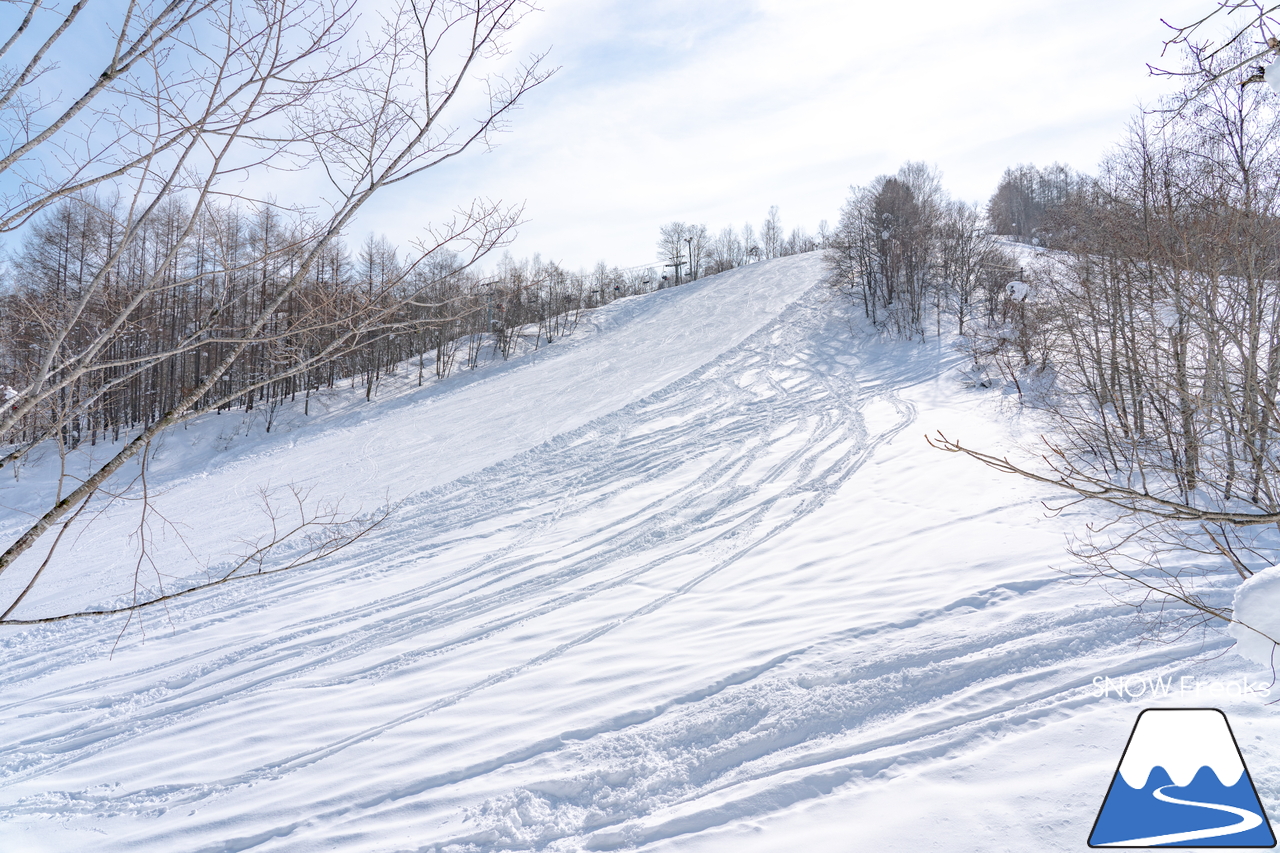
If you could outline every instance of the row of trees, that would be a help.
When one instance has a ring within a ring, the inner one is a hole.
[[[1017,276],[1019,264],[1004,247],[975,206],[947,197],[937,171],[922,163],[907,163],[893,176],[881,176],[865,186],[854,189],[828,242],[826,256],[832,272],[832,284],[854,299],[874,325],[907,337],[924,336],[929,326],[940,335],[944,316],[953,316],[960,334],[976,334],[975,318],[991,325],[1002,325],[1011,309],[1006,292],[1008,283]]]
[[[44,441],[65,448],[107,437],[122,443],[74,478],[66,475],[29,526],[0,552],[0,577],[46,536],[53,540],[41,563],[28,557],[21,589],[0,614],[8,622],[89,504],[136,496],[122,470],[163,432],[202,409],[277,405],[342,380],[361,384],[370,396],[383,374],[416,357],[420,382],[430,353],[437,376],[490,352],[507,357],[527,334],[536,346],[570,332],[584,308],[624,295],[795,252],[826,248],[834,278],[878,327],[921,338],[948,318],[1013,380],[1033,369],[1056,378],[1067,446],[1051,448],[1048,476],[943,439],[941,446],[1146,516],[1144,569],[1159,568],[1160,549],[1208,549],[1244,578],[1249,556],[1268,557],[1277,523],[1275,395],[1280,385],[1275,119],[1269,106],[1227,76],[1261,55],[1192,45],[1196,24],[1173,37],[1190,48],[1192,87],[1161,134],[1141,129],[1095,181],[1058,167],[1008,171],[985,213],[947,197],[935,172],[917,163],[854,191],[834,232],[784,234],[776,207],[758,229],[664,226],[658,255],[673,271],[598,269],[572,276],[551,263],[505,260],[488,276],[477,264],[509,239],[521,210],[477,202],[401,251],[372,238],[353,252],[341,243],[356,215],[377,193],[489,141],[525,93],[548,77],[539,57],[502,67],[505,37],[531,7],[527,0],[399,1],[360,18],[351,4],[315,0],[270,0],[244,5],[198,0],[126,1],[89,58],[75,35],[85,3],[11,3],[12,30],[0,53],[0,232],[33,224],[0,299],[3,465],[16,466]],[[1112,545],[1084,544],[1079,553],[1103,577],[1123,577],[1220,617],[1176,572],[1133,580]],[[290,205],[245,194],[277,166],[324,176],[324,189]],[[1059,260],[1031,271],[1037,299],[997,234],[1062,249]],[[321,525],[321,556],[369,528],[301,508],[299,531]],[[226,582],[247,565],[263,568],[272,540],[208,584]],[[62,74],[56,93],[41,82],[60,58],[85,75]],[[142,594],[125,611],[164,599]]]
[[[1171,121],[1154,128],[1140,118],[1094,178],[1061,167],[1008,169],[985,212],[947,197],[935,171],[916,162],[853,191],[826,252],[833,283],[855,300],[875,327],[910,338],[952,323],[979,376],[1001,375],[1027,400],[1045,408],[1060,424],[1059,437],[1039,450],[1046,468],[1027,467],[939,435],[937,446],[1120,509],[1122,524],[1079,536],[1072,548],[1080,576],[1119,583],[1123,597],[1154,617],[1153,628],[1176,630],[1232,617],[1229,600],[1221,599],[1221,572],[1243,580],[1280,557],[1280,113],[1272,92],[1230,82],[1208,88]],[[1015,251],[1009,240],[1048,248]]]
[[[83,370],[16,420],[7,436],[10,444],[29,445],[54,437],[67,451],[82,442],[115,441],[161,418],[204,380],[230,349],[248,338],[249,345],[189,407],[189,411],[266,408],[269,432],[277,405],[300,397],[306,414],[311,394],[343,382],[362,386],[368,400],[384,375],[416,360],[419,385],[428,372],[446,378],[459,361],[474,369],[485,355],[509,358],[522,342],[535,348],[573,331],[584,309],[661,286],[654,269],[623,270],[600,264],[591,274],[571,274],[552,262],[503,256],[491,273],[470,266],[455,253],[440,249],[410,265],[391,244],[370,235],[354,253],[340,239],[332,241],[304,279],[281,299],[305,253],[305,230],[270,207],[248,210],[236,205],[204,209],[189,237],[178,239],[191,213],[180,198],[172,199],[140,227],[138,238],[119,245],[129,226],[119,201],[98,202],[89,197],[66,200],[33,225],[0,282],[0,382],[16,400],[37,374],[46,352],[61,349],[64,359],[93,344],[130,304],[126,323],[106,341],[94,370]],[[269,306],[275,306],[259,334],[250,337],[246,327]]]
[[[1060,423],[1059,438],[1040,449],[1043,467],[1027,466],[941,437],[940,447],[969,454],[998,469],[1062,488],[1073,498],[1100,500],[1119,510],[1118,524],[1080,537],[1072,548],[1083,576],[1116,583],[1126,599],[1156,616],[1155,626],[1178,629],[1232,618],[1228,579],[1242,580],[1280,560],[1280,142],[1280,116],[1275,93],[1262,86],[1241,85],[1229,72],[1248,63],[1253,49],[1236,44],[1217,52],[1192,51],[1189,87],[1173,100],[1157,128],[1141,117],[1092,180],[1062,172],[1042,227],[1056,249],[1027,271],[1038,297],[1027,304],[1017,327],[1026,362],[1052,374],[1052,393],[1041,400]],[[1016,193],[1009,189],[991,208],[1001,216]]]
[[[833,283],[853,298],[877,328],[914,338],[953,322],[979,373],[1000,373],[1022,393],[1034,381],[1039,394],[1022,396],[1055,416],[1059,436],[1038,450],[1044,467],[1026,466],[939,435],[936,446],[1064,490],[1073,498],[1099,500],[1121,511],[1105,532],[1083,532],[1071,549],[1082,577],[1118,583],[1123,597],[1155,616],[1154,626],[1178,630],[1232,617],[1221,574],[1241,581],[1280,558],[1280,115],[1273,91],[1232,77],[1257,57],[1240,37],[1220,51],[1190,44],[1186,88],[1166,105],[1156,127],[1141,117],[1093,178],[1062,166],[1009,168],[984,211],[948,198],[935,171],[916,162],[853,191],[826,251]],[[1014,242],[1039,247],[1015,251]]]
[[[0,622],[10,619],[90,507],[136,497],[126,466],[144,459],[155,438],[201,409],[295,396],[345,373],[372,381],[407,348],[405,337],[431,335],[447,317],[470,318],[478,313],[456,302],[454,287],[467,291],[465,273],[510,238],[521,209],[484,201],[462,206],[453,220],[428,228],[400,260],[376,242],[349,260],[340,242],[359,212],[383,191],[494,139],[525,94],[550,76],[539,57],[508,59],[507,36],[532,6],[527,0],[397,1],[369,10],[331,0],[266,0],[245,4],[195,0],[128,0],[86,15],[87,3],[28,0],[5,5],[0,60],[0,232],[34,224],[5,297],[4,407],[0,411],[1,467],[18,465],[46,440],[80,441],[137,427],[87,469],[64,475],[26,527],[0,550],[0,577],[28,554],[16,596],[0,605]],[[278,169],[299,171],[309,179],[286,181],[298,193],[284,205],[262,192]],[[46,536],[53,541],[39,562],[28,552]],[[158,600],[142,591],[132,607]]]
[[[1006,170],[987,206],[987,219],[992,232],[1028,244],[1059,248],[1064,236],[1060,232],[1065,226],[1063,218],[1066,207],[1076,195],[1085,190],[1089,183],[1089,178],[1063,165],[1056,163],[1046,169],[1024,164]]]
[[[1090,571],[1104,578],[1158,571],[1144,581],[1210,615],[1222,615],[1224,604],[1207,599],[1195,579],[1224,569],[1243,578],[1275,562],[1280,543],[1274,523],[1280,521],[1280,424],[1277,409],[1280,372],[1280,119],[1271,92],[1234,86],[1213,87],[1188,113],[1157,133],[1140,123],[1106,164],[1092,191],[1069,208],[1067,220],[1075,230],[1059,263],[1046,266],[1040,278],[1050,298],[1034,323],[1039,345],[1056,368],[1059,393],[1054,406],[1066,437],[1055,467],[1067,483],[1091,492],[1106,482],[1116,504],[1139,518],[1139,530],[1124,541],[1093,540],[1076,549]],[[1214,556],[1189,568],[1166,557],[1190,552]]]
[[[804,228],[795,228],[788,234],[784,231],[777,206],[772,206],[758,230],[748,221],[739,229],[727,225],[713,236],[705,224],[692,225],[677,221],[661,226],[656,256],[664,262],[663,281],[674,284],[737,268],[751,263],[825,248],[829,235],[825,220],[820,224],[817,237],[809,235]]]

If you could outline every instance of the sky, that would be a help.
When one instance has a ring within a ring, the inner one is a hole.
[[[1158,63],[1170,23],[1187,23],[1209,11],[1209,0],[1075,0],[1066,3],[1025,0],[878,2],[840,0],[545,0],[514,34],[512,60],[549,49],[547,62],[560,70],[530,95],[493,151],[477,150],[380,199],[354,229],[406,243],[428,223],[476,196],[525,203],[525,222],[510,250],[516,257],[539,253],[574,270],[600,261],[625,268],[655,261],[659,226],[672,220],[706,224],[713,232],[728,224],[760,223],[776,204],[785,230],[836,222],[849,190],[914,159],[936,165],[953,197],[984,204],[1007,166],[1062,162],[1092,172],[1138,111],[1171,89],[1170,81],[1150,76],[1146,63]]]

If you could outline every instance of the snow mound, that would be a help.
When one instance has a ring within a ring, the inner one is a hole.
[[[1280,61],[1270,63],[1264,71],[1264,78],[1268,85],[1275,91],[1280,92]]]
[[[1229,626],[1229,632],[1236,642],[1235,650],[1244,657],[1263,666],[1270,667],[1280,659],[1276,655],[1276,644],[1273,639],[1280,640],[1280,566],[1272,566],[1257,573],[1248,579],[1237,589],[1233,603],[1235,621]]]
[[[1025,282],[1019,280],[1015,280],[1009,282],[1006,286],[1006,292],[1008,296],[1016,301],[1023,302],[1027,301],[1031,293],[1031,286]]]

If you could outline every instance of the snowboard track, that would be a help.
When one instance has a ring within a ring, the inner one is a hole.
[[[138,741],[227,713],[246,701],[293,689],[342,689],[387,678],[422,684],[468,648],[598,599],[617,601],[612,616],[499,668],[317,745],[216,779],[160,786],[57,791],[0,802],[0,822],[19,816],[151,815],[290,776],[527,674],[637,620],[652,618],[817,510],[916,419],[915,407],[896,393],[909,378],[871,375],[857,350],[840,349],[826,289],[818,285],[741,343],[661,390],[518,455],[404,501],[382,529],[329,565],[266,578],[175,604],[173,622],[157,642],[174,643],[176,655],[160,663],[91,678],[77,687],[39,692],[42,679],[81,663],[102,625],[89,621],[43,626],[7,636],[2,651],[13,683],[25,685],[21,702],[0,701],[0,718],[47,718],[39,734],[0,746],[0,785],[39,779]],[[492,754],[477,756],[401,784],[333,794],[308,805],[307,814],[217,849],[286,849],[299,828],[330,837],[412,810],[430,809],[439,832],[412,850],[617,849],[757,817],[850,783],[891,775],[1019,727],[1041,725],[1092,699],[1085,689],[1104,660],[1111,676],[1147,671],[1184,655],[1183,647],[1147,648],[1130,655],[1122,668],[1110,663],[1118,647],[1134,645],[1141,628],[1111,607],[1007,617],[974,630],[971,616],[1022,596],[1050,596],[1056,580],[989,588],[906,621],[829,634],[668,698]],[[217,638],[216,629],[235,616],[282,607],[281,602],[393,576],[414,578],[387,595],[292,618],[286,628],[257,639]],[[614,511],[626,496],[634,509]]]

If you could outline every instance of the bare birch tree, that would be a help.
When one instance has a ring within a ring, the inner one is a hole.
[[[550,75],[537,55],[519,64],[505,60],[507,35],[532,8],[528,0],[402,0],[382,12],[361,12],[348,0],[132,0],[122,4],[102,56],[84,55],[83,30],[103,24],[85,19],[85,0],[68,4],[10,3],[0,22],[11,29],[0,54],[0,230],[14,230],[57,203],[68,228],[94,227],[99,251],[54,293],[23,292],[36,357],[9,373],[13,390],[0,416],[0,434],[10,443],[0,465],[13,465],[143,373],[186,367],[180,384],[115,453],[64,490],[0,554],[0,575],[50,532],[64,533],[83,507],[158,436],[198,411],[223,406],[276,382],[306,375],[406,328],[440,277],[417,274],[430,258],[449,251],[456,260],[442,274],[456,275],[508,239],[521,211],[487,200],[462,205],[453,221],[427,229],[408,257],[381,267],[353,289],[333,279],[334,247],[362,209],[383,190],[414,178],[474,147],[489,145],[524,95]],[[201,291],[200,311],[163,339],[140,345],[136,331],[153,325],[164,302],[194,289]],[[295,170],[323,184],[311,196],[282,203],[247,188],[270,185],[276,170]],[[236,231],[252,230],[249,253]]]
[[[1175,69],[1163,63],[1147,65],[1154,75],[1186,79],[1190,84],[1161,111],[1178,115],[1188,106],[1211,92],[1218,84],[1226,82],[1244,85],[1263,82],[1264,63],[1273,62],[1280,49],[1280,29],[1277,25],[1280,6],[1260,0],[1216,0],[1207,4],[1205,15],[1188,22],[1164,22],[1172,32],[1165,41],[1162,56],[1169,54],[1188,60]]]
[[[1111,507],[1115,520],[1103,530],[1084,532],[1072,547],[1083,577],[1114,582],[1126,600],[1156,615],[1155,627],[1181,630],[1232,617],[1229,595],[1233,584],[1280,560],[1280,420],[1276,402],[1280,381],[1280,125],[1275,93],[1267,89],[1235,85],[1217,73],[1219,83],[1201,92],[1197,82],[1178,97],[1198,99],[1160,129],[1139,120],[1092,187],[1067,206],[1066,248],[1038,270],[1036,284],[1054,308],[1037,332],[1056,373],[1058,437],[1037,448],[1038,463],[1020,462],[963,444],[958,438],[937,436],[934,445],[1089,501]],[[1213,68],[1234,66],[1239,52],[1223,51]]]

